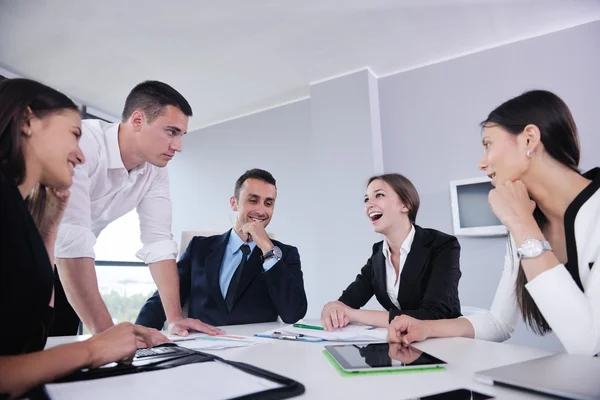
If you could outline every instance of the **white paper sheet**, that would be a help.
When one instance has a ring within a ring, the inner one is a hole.
[[[351,341],[356,342],[361,341],[374,342],[381,341],[386,339],[387,332],[379,330],[361,330],[357,331],[355,330],[345,331],[344,328],[333,330],[335,331],[323,331],[300,328],[296,328],[290,325],[283,328],[280,330],[283,332],[295,334],[303,334],[307,336],[320,338],[329,341]]]
[[[319,338],[328,341],[353,342],[378,342],[385,341],[387,336],[387,330],[382,328],[380,329],[368,329],[368,327],[364,325],[356,325],[352,324],[345,327],[337,329],[333,331],[323,331],[319,330],[293,327],[293,325],[288,325],[274,330],[270,330],[262,334],[267,335],[271,334],[276,331],[286,334],[296,335],[301,334],[306,337]]]
[[[244,372],[221,362],[216,361],[192,364],[156,371],[140,373],[108,378],[67,383],[50,384],[46,386],[47,393],[52,400],[68,400],[72,399],[103,400],[107,399],[116,400],[142,399],[149,400],[153,399],[162,400],[174,398],[183,399],[191,399],[200,398],[204,400],[215,400],[231,398],[266,390],[281,387],[282,385]]]
[[[169,339],[173,341],[179,346],[191,349],[200,350],[217,350],[242,347],[247,347],[269,342],[269,340],[250,336],[230,335],[225,335],[211,336],[201,333],[193,333],[185,337],[169,334],[166,335]]]
[[[173,341],[175,342],[187,339],[189,339],[201,337],[206,337],[209,335],[202,333],[197,332],[191,333],[189,333],[188,336],[180,336],[173,334],[169,333],[166,331],[161,331],[161,333],[165,335],[168,339]]]
[[[206,336],[204,337],[198,337],[190,339],[176,341],[176,344],[181,347],[198,350],[217,350],[233,348],[256,346],[260,344],[269,342],[268,339],[253,337],[220,337],[222,336],[214,337]]]

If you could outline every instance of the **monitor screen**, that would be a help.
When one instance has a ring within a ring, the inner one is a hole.
[[[491,210],[488,203],[488,195],[490,190],[493,189],[491,182],[483,182],[464,185],[458,185],[456,189],[458,202],[460,226],[462,228],[472,228],[476,227],[501,225],[501,223]]]

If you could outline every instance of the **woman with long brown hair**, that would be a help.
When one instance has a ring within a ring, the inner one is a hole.
[[[78,143],[81,132],[81,120],[78,108],[66,95],[37,82],[25,79],[11,79],[0,83],[0,318],[2,325],[0,332],[0,398],[5,394],[16,397],[37,386],[84,367],[96,367],[129,357],[140,347],[150,344],[153,331],[127,323],[117,325],[85,341],[60,346],[44,351],[49,328],[53,319],[54,287],[53,257],[57,228],[68,200],[74,168],[85,161]]]
[[[582,175],[579,171],[580,148],[576,125],[566,104],[556,95],[548,91],[537,90],[527,92],[504,103],[490,113],[487,119],[481,123],[484,155],[480,162],[480,169],[490,177],[495,188],[489,193],[489,203],[492,210],[509,231],[509,240],[503,273],[490,312],[447,321],[419,321],[406,317],[399,317],[392,322],[388,330],[388,341],[407,343],[431,337],[447,337],[460,336],[501,342],[511,336],[520,315],[535,333],[542,334],[553,331],[568,353],[594,355],[600,352],[600,168],[595,168]]]

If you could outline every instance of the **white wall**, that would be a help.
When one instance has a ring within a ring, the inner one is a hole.
[[[379,239],[373,232],[364,210],[364,199],[365,184],[370,176],[383,172],[383,162],[381,150],[381,140],[378,86],[375,77],[366,69],[325,81],[312,84],[310,88],[312,153],[314,177],[312,181],[312,191],[316,201],[312,207],[315,264],[305,266],[316,271],[317,295],[312,301],[311,314],[318,315],[323,305],[329,301],[336,300],[354,278],[371,254],[371,244]],[[369,306],[381,308],[374,298]]]

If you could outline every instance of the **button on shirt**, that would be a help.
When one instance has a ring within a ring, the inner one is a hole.
[[[135,254],[144,262],[150,263],[177,258],[177,245],[171,233],[172,209],[169,192],[168,172],[166,168],[162,168],[146,163],[130,171],[125,168],[121,156],[118,141],[119,123],[112,124],[97,120],[83,120],[82,125],[82,136],[79,143],[86,159],[86,163],[76,166],[68,205],[58,231],[54,255],[59,258],[75,258],[84,257],[95,258],[94,247],[97,237],[107,225],[135,208],[140,219],[141,241],[144,247]]]
[[[226,296],[227,290],[237,267],[240,263],[242,255],[242,252],[240,248],[244,243],[250,246],[250,252],[247,257],[250,258],[256,246],[255,241],[248,242],[244,242],[234,230],[231,230],[223,259],[221,265],[219,281],[221,292],[224,299]],[[277,262],[276,258],[271,258],[263,263],[263,269],[265,272],[272,268]]]
[[[408,235],[404,241],[400,249],[400,254],[398,278],[396,282],[396,273],[391,260],[391,255],[390,248],[386,240],[383,241],[382,251],[386,260],[386,289],[388,296],[393,304],[400,310],[400,306],[398,300],[400,277],[409,252],[413,242],[415,234],[415,229],[413,225]]]

